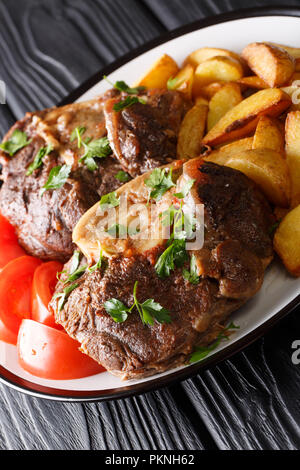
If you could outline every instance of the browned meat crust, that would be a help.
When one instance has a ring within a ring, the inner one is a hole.
[[[196,345],[206,345],[216,337],[228,315],[244,303],[259,290],[263,280],[264,269],[272,258],[272,246],[268,231],[272,218],[271,211],[263,197],[246,177],[238,171],[196,159],[187,163],[187,171],[196,178],[195,189],[196,196],[205,204],[205,240],[203,248],[194,252],[202,272],[199,284],[193,285],[183,278],[181,269],[177,269],[166,279],[159,279],[153,265],[158,253],[147,253],[129,258],[120,256],[109,260],[106,268],[92,273],[87,272],[77,281],[79,286],[71,292],[63,309],[58,312],[56,300],[52,300],[51,305],[55,312],[56,321],[64,326],[68,334],[80,342],[82,350],[106,367],[109,371],[126,379],[147,376],[183,363]],[[167,325],[155,322],[153,326],[144,326],[137,312],[133,310],[125,323],[115,323],[103,307],[104,302],[114,297],[129,305],[133,303],[133,285],[138,280],[138,299],[142,302],[151,297],[171,312],[172,322]],[[63,288],[59,282],[56,293]]]

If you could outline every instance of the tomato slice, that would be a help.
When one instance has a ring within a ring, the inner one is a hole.
[[[64,332],[34,321],[28,319],[24,319],[19,330],[18,341],[18,360],[20,365],[28,372],[36,376],[47,379],[60,380],[76,379],[96,374],[106,370],[92,359],[79,350],[79,343],[71,338]]]
[[[17,344],[17,334],[9,330],[4,324],[0,318],[0,340],[5,342],[8,343],[15,345]]]
[[[0,269],[4,267],[9,261],[18,257],[26,255],[26,253],[23,249],[18,243],[17,235],[16,235],[14,227],[0,214]]]
[[[61,328],[61,326],[55,323],[54,315],[52,311],[48,309],[48,305],[53,295],[57,281],[57,273],[62,271],[63,267],[61,263],[55,261],[52,261],[41,264],[35,271],[33,279],[32,292],[32,308],[31,310],[32,314],[31,318],[36,321],[52,327]]]
[[[14,333],[17,335],[22,319],[31,317],[31,297],[32,283],[35,269],[43,262],[36,258],[28,256],[22,256],[11,261],[6,265],[0,273],[0,318],[5,326]]]

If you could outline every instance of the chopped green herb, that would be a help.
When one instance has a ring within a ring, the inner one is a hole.
[[[100,270],[102,266],[103,260],[103,253],[101,247],[100,250],[98,262],[89,268],[88,267],[88,271],[92,273],[96,271],[96,270]]]
[[[115,322],[120,323],[124,322],[128,318],[128,314],[129,310],[120,300],[113,298],[104,303],[104,307],[106,311],[112,318]]]
[[[102,77],[116,89],[122,92],[124,92],[128,94],[137,94],[140,92],[145,90],[145,88],[144,86],[140,86],[133,88],[129,87],[124,81],[117,81],[114,83],[112,83],[106,76]]]
[[[72,274],[76,271],[79,265],[80,261],[80,252],[79,250],[75,250],[72,257],[71,261],[71,265],[70,268],[69,273]]]
[[[224,340],[228,340],[229,338],[229,334],[230,330],[235,329],[239,329],[240,327],[231,322],[224,330],[220,332],[217,338],[211,345],[204,347],[198,347],[191,355],[189,361],[191,363],[197,362],[203,359],[212,351],[217,348],[218,345]]]
[[[58,306],[58,311],[61,311],[64,306],[69,295],[77,286],[78,288],[78,284],[71,284],[63,289],[63,292],[57,293],[53,296],[53,299],[59,299]]]
[[[17,130],[14,130],[10,139],[0,144],[0,148],[5,152],[12,156],[19,150],[28,145],[32,140],[32,139],[28,140],[27,137],[26,133],[19,130],[19,129],[15,129]]]
[[[146,104],[145,100],[142,99],[135,96],[129,96],[125,98],[125,99],[118,102],[113,105],[113,109],[117,112],[120,111],[137,103]]]
[[[127,227],[121,224],[114,224],[105,231],[111,236],[115,238],[125,238],[127,234]]]
[[[72,142],[77,138],[78,144],[78,148],[80,148],[81,144],[81,137],[86,131],[86,127],[82,126],[75,127],[71,134],[70,139],[71,143]]]
[[[104,158],[111,154],[112,152],[109,142],[107,137],[103,137],[92,141],[87,142],[81,142],[84,147],[85,151],[83,155],[79,161],[84,162],[87,167],[90,171],[95,171],[98,167],[95,158]]]
[[[174,194],[174,196],[178,198],[178,199],[182,199],[186,197],[193,185],[195,181],[195,179],[189,179],[185,184],[180,192]]]
[[[43,160],[44,157],[50,153],[53,149],[52,145],[50,144],[46,147],[41,147],[38,151],[32,163],[30,164],[26,173],[27,176],[31,175],[35,170],[42,166]]]
[[[160,278],[165,278],[170,276],[171,271],[175,269],[175,267],[181,267],[188,258],[187,252],[185,247],[186,243],[184,239],[180,240],[176,239],[168,246],[160,256],[157,261],[155,265],[155,269],[157,274]]]
[[[191,256],[190,265],[190,271],[183,269],[183,277],[187,280],[192,284],[198,284],[200,279],[198,274],[196,262],[196,258],[194,254]]]
[[[130,178],[130,176],[125,171],[121,170],[115,175],[115,178],[119,180],[121,182],[127,182]]]
[[[172,179],[172,168],[169,172],[165,167],[164,169],[156,168],[150,175],[148,179],[145,180],[145,185],[153,190],[150,193],[150,198],[154,199],[159,201],[162,197],[171,187],[176,186]]]
[[[112,193],[108,193],[102,196],[99,203],[102,209],[102,210],[106,210],[106,209],[115,207],[119,206],[120,202],[120,200],[117,196],[116,192],[110,192]]]
[[[171,77],[167,82],[167,87],[169,90],[173,90],[177,85],[179,80],[178,77]]]
[[[104,303],[104,307],[107,313],[112,317],[115,322],[124,322],[128,318],[128,314],[136,307],[137,310],[143,323],[147,325],[153,325],[155,320],[161,323],[170,323],[171,321],[170,312],[152,299],[148,299],[142,303],[139,302],[137,298],[137,291],[138,281],[136,281],[134,285],[133,294],[134,302],[132,306],[128,309],[122,302],[117,299],[113,298],[109,300]]]
[[[40,196],[42,196],[46,190],[57,189],[61,188],[66,182],[70,174],[71,170],[71,166],[69,165],[62,165],[64,166],[59,165],[52,168],[49,175],[48,179],[45,185],[41,188],[40,192]]]

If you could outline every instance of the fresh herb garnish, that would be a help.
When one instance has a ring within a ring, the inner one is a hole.
[[[100,270],[102,266],[103,260],[103,253],[101,248],[100,247],[99,257],[98,261],[94,265],[89,268],[88,267],[88,271],[92,273],[96,271],[96,270]]]
[[[83,162],[91,172],[99,168],[94,158],[104,158],[111,154],[112,152],[109,142],[108,137],[103,137],[98,139],[87,142],[80,141],[84,147],[85,151],[83,155],[78,162]]]
[[[179,80],[178,77],[170,77],[167,82],[167,87],[169,90],[173,90],[177,85]]]
[[[128,94],[137,94],[140,92],[145,90],[145,87],[143,86],[133,87],[135,88],[130,87],[123,81],[117,81],[114,83],[112,83],[106,76],[102,77],[111,85],[116,89],[122,92],[124,92]]]
[[[73,142],[77,137],[78,148],[80,148],[81,144],[81,137],[86,131],[86,127],[82,126],[77,126],[79,127],[74,128],[72,132],[70,137],[70,141]]]
[[[179,199],[184,199],[187,195],[192,187],[195,181],[195,179],[189,179],[184,185],[181,191],[177,193],[176,193],[173,195]]]
[[[170,323],[171,321],[170,312],[152,299],[148,299],[142,303],[139,302],[137,298],[137,291],[138,281],[136,281],[134,285],[133,294],[134,301],[133,305],[129,308],[125,306],[122,302],[117,299],[113,298],[109,300],[104,303],[104,307],[107,313],[112,317],[115,322],[125,322],[129,314],[135,306],[144,325],[153,325],[155,320],[161,323]]]
[[[216,339],[210,346],[202,347],[197,347],[196,349],[191,355],[189,359],[189,363],[192,363],[197,362],[203,359],[212,351],[217,348],[218,345],[224,340],[228,340],[229,338],[229,334],[230,330],[235,329],[239,329],[240,327],[231,322],[224,330],[220,332]]]
[[[40,191],[40,196],[42,196],[46,190],[57,189],[61,188],[66,182],[70,174],[71,170],[71,166],[69,165],[62,165],[64,166],[59,165],[52,168],[49,174],[49,176],[47,181]]]
[[[185,247],[186,243],[184,239],[179,240],[176,238],[160,256],[157,261],[155,265],[155,269],[157,274],[160,278],[165,278],[170,276],[171,271],[175,269],[175,267],[181,267],[188,258],[188,256]]]
[[[120,198],[118,198],[116,192],[110,192],[112,193],[108,193],[102,196],[99,203],[102,210],[105,210],[109,208],[113,208],[119,206],[120,202]]]
[[[136,96],[129,96],[125,98],[125,99],[118,102],[113,105],[114,112],[115,111],[120,111],[137,103],[146,104],[146,101]]]
[[[61,311],[64,306],[69,295],[77,286],[78,288],[78,284],[71,284],[63,289],[63,292],[56,293],[53,297],[53,299],[60,299],[58,303],[58,311]]]
[[[187,280],[192,284],[198,284],[200,278],[198,274],[196,262],[196,258],[194,254],[191,256],[190,265],[190,271],[189,271],[184,268],[183,271],[183,277]]]
[[[67,278],[63,280],[61,277],[62,273],[63,274],[68,272],[65,270],[57,274],[57,279],[64,284],[67,284],[73,282],[83,275],[87,268],[87,265],[79,266],[80,260],[80,251],[76,250],[73,254],[70,267]]]
[[[10,139],[0,144],[0,148],[5,152],[12,156],[19,150],[28,145],[32,140],[32,139],[28,140],[26,133],[19,130],[20,129],[15,129],[17,130],[14,130]]]
[[[38,151],[32,163],[30,164],[26,173],[26,176],[28,176],[32,174],[35,170],[42,166],[43,160],[44,157],[50,153],[53,149],[52,145],[50,144],[46,147],[41,147]]]
[[[138,227],[134,229],[125,226],[121,224],[114,224],[106,230],[105,231],[111,236],[115,238],[126,238],[127,234],[131,237],[138,234],[141,231]]]
[[[171,187],[176,186],[172,179],[172,168],[168,172],[166,168],[162,169],[156,167],[150,175],[148,179],[145,180],[145,185],[153,190],[150,193],[150,198],[154,199],[159,201],[162,197]]]
[[[130,176],[125,171],[121,170],[115,175],[115,178],[119,180],[121,182],[127,182],[130,178]]]

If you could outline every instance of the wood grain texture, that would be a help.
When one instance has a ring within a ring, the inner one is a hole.
[[[151,449],[300,449],[300,366],[291,364],[292,341],[300,338],[299,310],[282,321],[265,337],[224,363],[194,378],[159,391],[128,399],[105,403],[67,404],[32,398],[0,384],[0,449],[124,449],[128,450]],[[231,10],[245,5],[243,1],[173,0],[1,0],[0,5],[0,78],[8,84],[8,105],[0,105],[0,134],[4,133],[16,118],[20,118],[26,111],[53,105],[102,66],[164,31],[212,14]],[[251,1],[246,6],[265,5],[269,2]]]

